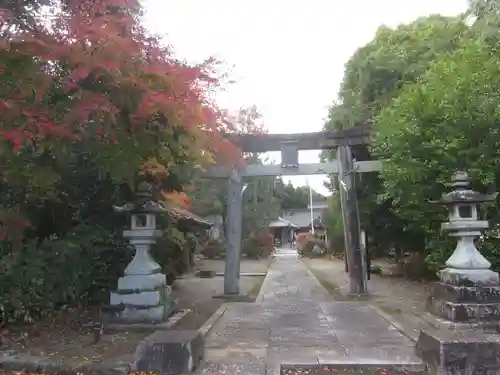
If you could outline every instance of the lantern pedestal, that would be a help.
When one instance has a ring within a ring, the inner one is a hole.
[[[462,233],[458,232],[451,234],[460,238],[455,251],[446,263],[447,267],[439,272],[440,282],[436,283],[429,296],[427,302],[428,310],[433,314],[453,322],[472,323],[495,320],[500,320],[500,281],[499,274],[489,269],[491,263],[481,255],[474,245],[473,237],[479,236],[481,232],[470,232]]]
[[[154,261],[149,252],[151,246],[157,237],[161,235],[161,231],[157,230],[136,228],[131,230],[124,231],[124,237],[129,238],[131,245],[135,246],[136,252],[134,258],[126,268],[123,277],[119,278],[117,291],[110,294],[110,303],[115,321],[125,323],[160,323],[166,321],[173,311],[174,305],[171,295],[171,287],[167,285],[165,274],[161,273],[161,268],[158,263]]]

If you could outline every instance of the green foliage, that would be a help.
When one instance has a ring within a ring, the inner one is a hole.
[[[221,242],[217,240],[213,239],[210,239],[203,244],[202,245],[201,252],[203,256],[209,259],[215,259],[223,257],[225,253],[224,244]]]
[[[461,48],[462,42],[477,34],[460,18],[450,18],[437,15],[419,19],[409,24],[393,29],[381,27],[373,40],[354,54],[346,65],[346,71],[339,95],[340,101],[332,106],[325,127],[331,130],[337,130],[366,123],[375,123],[377,131],[389,132],[393,130],[396,134],[405,122],[412,121],[409,116],[391,123],[387,116],[384,122],[379,121],[381,112],[387,111],[389,106],[396,113],[403,113],[398,111],[397,105],[407,106],[403,99],[396,103],[397,98],[411,85],[420,86],[420,77],[438,61],[443,57],[453,55],[456,50]],[[428,235],[429,224],[434,229],[441,217],[434,207],[432,212],[427,201],[438,196],[442,190],[436,190],[421,180],[423,188],[418,197],[412,195],[413,209],[402,214],[400,210],[394,208],[399,201],[406,200],[413,192],[392,189],[393,194],[387,194],[386,175],[364,174],[358,177],[359,205],[362,228],[366,231],[368,245],[372,254],[381,254],[390,251],[401,253],[408,251],[424,251],[436,234]],[[390,140],[387,144],[386,152],[378,152],[375,156],[370,149],[358,149],[355,156],[358,160],[368,160],[378,158],[384,158],[392,152]],[[409,149],[421,149],[421,140],[408,137],[399,145],[402,159]],[[419,117],[426,110],[422,108],[419,112],[413,112],[414,116]],[[432,218],[432,223],[421,221],[422,217]],[[323,156],[334,159],[335,155],[328,154]],[[423,116],[417,121],[428,121]],[[382,146],[379,141],[377,150],[381,150]],[[413,171],[417,176],[421,169]],[[442,88],[446,87],[447,83],[442,82]],[[396,120],[396,114],[391,119]],[[450,177],[451,171],[446,177]]]
[[[221,215],[225,214],[224,210],[225,204],[225,198],[227,195],[227,191],[228,183],[226,179],[214,179],[198,178],[193,181],[192,190],[188,193],[190,200],[190,207],[191,211],[203,217],[210,215]]]
[[[334,194],[328,198],[328,206],[324,213],[323,217],[324,223],[328,236],[328,247],[332,252],[337,253],[342,253],[344,250],[344,230],[341,207],[339,194]]]
[[[163,233],[161,237],[157,239],[156,243],[152,246],[151,253],[156,261],[163,267],[162,271],[166,274],[168,283],[171,285],[176,278],[187,270],[189,265],[187,261],[191,260],[186,256],[186,252],[190,253],[194,252],[194,248],[191,248],[188,240],[188,234],[183,233],[177,228],[174,220],[169,215],[165,214],[157,216],[157,224],[159,228],[163,228]]]
[[[405,253],[412,253],[402,259],[411,275],[422,275],[438,271],[454,249],[454,240],[440,233],[440,225],[447,217],[444,209],[428,203],[450,189],[445,186],[455,169],[467,169],[473,180],[473,188],[480,191],[500,190],[499,145],[498,119],[500,114],[500,61],[498,29],[500,25],[500,3],[496,0],[470,0],[468,14],[455,18],[432,16],[392,29],[381,27],[372,42],[359,49],[348,62],[338,102],[330,108],[326,129],[336,130],[371,122],[376,129],[371,149],[358,149],[355,156],[359,160],[384,159],[384,168],[380,174],[362,175],[358,181],[362,227],[367,231],[369,249],[380,254],[394,251],[401,256]],[[477,243],[496,270],[499,266],[498,239],[493,230]],[[496,202],[483,208],[483,214],[496,226],[500,221]],[[327,219],[331,232],[335,232],[338,224],[331,206]],[[330,189],[335,189],[335,180],[331,179]],[[331,154],[323,157],[334,158]]]
[[[376,134],[373,150],[378,157],[388,160],[382,174],[384,181],[384,199],[391,199],[394,212],[400,217],[407,220],[406,228],[419,230],[425,228],[427,238],[437,238],[439,224],[445,217],[444,212],[436,212],[436,208],[428,202],[429,198],[437,198],[445,189],[444,184],[449,181],[452,172],[457,169],[468,169],[478,190],[499,189],[498,179],[500,172],[498,121],[500,113],[500,53],[497,40],[478,34],[473,38],[464,38],[456,52],[440,57],[421,77],[417,83],[405,86],[398,96],[382,110],[376,120]],[[488,216],[498,222],[498,209],[495,205],[487,208]],[[429,260],[436,264],[443,260],[433,252]]]
[[[309,187],[303,186],[294,187],[290,181],[285,185],[281,178],[277,178],[275,185],[275,192],[274,196],[279,200],[280,210],[303,209],[307,208],[309,204],[310,200],[310,196]],[[313,190],[312,195],[313,200],[324,199],[322,195]]]
[[[243,195],[243,213],[242,224],[243,238],[250,238],[267,229],[272,220],[276,219],[279,215],[280,208],[278,199],[274,197],[275,177],[263,177],[245,178],[244,183],[248,185]]]
[[[395,29],[391,29],[384,26],[379,29],[373,41],[361,48],[351,57],[346,66],[346,70],[339,96],[341,104],[336,103],[331,107],[326,127],[333,130],[337,130],[367,122],[371,122],[373,118],[384,105],[396,95],[398,90],[405,84],[416,80],[439,55],[455,50],[460,40],[468,30],[466,24],[459,19],[439,16],[433,16],[419,19],[407,25],[402,25]]]
[[[107,302],[110,290],[115,289],[118,277],[122,276],[124,267],[132,259],[133,251],[120,234],[114,231],[94,225],[81,225],[76,227],[63,238],[54,237],[44,241],[38,246],[34,240],[27,243],[20,252],[12,252],[8,243],[4,241],[0,258],[0,321],[6,322],[19,321],[29,322],[51,314],[67,306],[87,306]]]

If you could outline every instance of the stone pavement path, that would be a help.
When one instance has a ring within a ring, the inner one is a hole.
[[[277,255],[267,274],[260,293],[255,303],[229,303],[223,315],[213,327],[206,337],[205,364],[201,373],[205,375],[219,374],[272,375],[280,374],[280,365],[289,367],[298,366],[319,369],[324,366],[369,365],[376,367],[389,367],[394,366],[401,370],[421,371],[423,366],[420,360],[415,357],[413,350],[414,344],[380,316],[364,302],[346,302],[332,301],[325,290],[297,257],[295,250],[281,250]]]

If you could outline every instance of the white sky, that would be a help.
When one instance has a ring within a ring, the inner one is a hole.
[[[264,122],[270,133],[296,133],[322,130],[328,107],[337,96],[344,71],[344,65],[356,49],[369,42],[380,25],[394,26],[412,21],[418,17],[436,13],[453,16],[466,10],[467,0],[247,0],[142,0],[146,11],[144,23],[152,31],[165,37],[165,42],[172,45],[178,57],[194,63],[203,61],[211,55],[225,62],[235,82],[217,97],[223,106],[235,111],[242,106],[256,105],[263,115]],[[312,188],[326,195],[328,191],[322,186],[325,176],[299,176],[291,178],[294,185],[305,185],[309,179]],[[302,151],[299,156],[301,163],[318,161],[318,151]]]

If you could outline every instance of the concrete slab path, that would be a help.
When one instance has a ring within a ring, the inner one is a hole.
[[[341,368],[364,365],[368,368],[390,368],[402,371],[421,371],[425,368],[414,354],[414,343],[381,317],[365,302],[347,302],[333,301],[326,291],[298,258],[295,250],[280,249],[269,270],[256,303],[227,303],[225,312],[206,336],[205,363],[201,373],[205,375],[217,374],[280,375],[280,368],[288,374],[299,373],[305,369],[319,373],[327,368]]]

